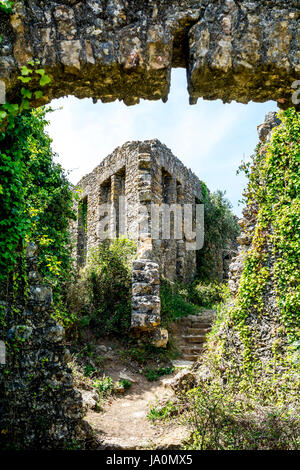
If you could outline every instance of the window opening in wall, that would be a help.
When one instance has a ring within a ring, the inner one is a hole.
[[[86,195],[79,203],[78,210],[78,229],[77,252],[78,266],[84,266],[86,261],[87,251],[87,221],[88,203],[88,199]]]

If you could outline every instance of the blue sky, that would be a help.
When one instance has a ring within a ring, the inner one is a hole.
[[[238,203],[246,183],[243,175],[235,175],[241,160],[248,160],[258,141],[256,126],[262,123],[267,112],[277,110],[276,102],[240,104],[235,102],[224,105],[220,100],[214,101],[199,100],[197,105],[189,106],[185,69],[175,69],[172,73],[171,90],[168,102],[164,104],[160,101],[142,101],[138,106],[126,107],[123,103],[117,102],[106,104],[99,103],[93,104],[91,99],[80,100],[70,97],[52,101],[51,105],[56,111],[47,115],[50,122],[48,131],[53,140],[53,149],[58,155],[57,160],[69,173],[69,178],[72,183],[77,183],[82,176],[90,172],[113,150],[127,141],[157,138],[169,147],[176,156],[182,160],[185,165],[193,170],[201,180],[205,181],[210,190],[226,190],[226,196],[232,204],[234,213],[240,216],[242,207]]]

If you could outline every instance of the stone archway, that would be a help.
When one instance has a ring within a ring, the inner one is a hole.
[[[205,0],[85,0],[57,0],[43,1],[31,0],[27,1],[15,1],[14,14],[9,16],[0,11],[0,33],[2,40],[0,50],[0,90],[5,88],[7,99],[13,102],[19,91],[20,85],[18,78],[20,67],[33,58],[38,59],[52,79],[43,99],[34,104],[38,106],[59,97],[70,94],[80,98],[90,97],[107,102],[119,99],[130,105],[138,103],[139,99],[167,99],[170,85],[171,67],[186,67],[191,104],[196,102],[198,97],[209,99],[222,99],[225,103],[234,100],[242,102],[277,100],[279,107],[286,108],[292,104],[293,83],[300,78],[299,29],[300,10],[297,1],[273,0],[216,0],[212,2]],[[67,382],[57,394],[63,393],[69,421],[67,425],[56,420],[54,413],[61,414],[61,398],[52,395],[43,402],[41,409],[52,412],[49,403],[56,405],[51,417],[55,425],[47,430],[40,422],[37,435],[31,434],[32,442],[41,441],[46,447],[54,441],[61,442],[62,429],[66,438],[72,436],[75,426],[81,415],[81,406],[74,398],[71,384]],[[49,355],[60,344],[60,356],[48,365],[54,371],[60,371],[59,379],[68,378],[68,372],[61,364],[65,354],[61,339],[58,334],[56,346],[49,348]],[[29,407],[24,411],[27,402],[21,393],[19,403],[25,425],[19,427],[21,431],[32,424],[27,417],[32,415]],[[34,366],[33,362],[22,366],[30,376]],[[34,353],[39,353],[38,335]],[[37,328],[42,319],[37,315]]]
[[[150,0],[146,1],[108,0],[52,0],[47,2],[26,1],[15,1],[14,15],[10,16],[0,13],[0,33],[3,38],[0,55],[0,80],[5,83],[7,96],[10,101],[17,92],[20,85],[17,79],[19,68],[32,58],[38,59],[52,78],[52,83],[45,95],[44,102],[69,94],[82,98],[89,97],[107,102],[119,99],[129,105],[137,103],[141,99],[167,99],[170,83],[170,72],[172,67],[183,67],[187,69],[188,86],[191,103],[195,103],[200,96],[206,99],[222,99],[225,103],[234,100],[242,102],[277,100],[280,107],[289,108],[294,90],[291,86],[300,75],[299,33],[299,21],[300,9],[297,1],[274,1],[218,0],[214,2],[193,0]]]

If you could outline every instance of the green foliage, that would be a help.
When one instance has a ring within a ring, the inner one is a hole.
[[[184,317],[190,315],[196,314],[199,310],[196,305],[194,305],[188,301],[188,294],[187,289],[179,284],[171,283],[166,280],[162,280],[160,287],[161,309],[161,316],[162,324],[166,325],[169,322],[176,320],[177,318]]]
[[[102,378],[94,381],[94,386],[98,391],[102,399],[112,394],[114,388],[114,384],[112,378],[109,376],[105,376],[105,374]]]
[[[272,282],[275,287],[277,298],[277,304],[280,310],[282,325],[291,344],[299,341],[300,312],[300,296],[299,285],[300,273],[298,260],[300,252],[299,233],[300,180],[299,173],[299,162],[300,146],[299,137],[300,123],[299,114],[292,108],[280,114],[282,125],[275,129],[269,142],[265,145],[258,145],[252,167],[248,170],[249,182],[246,194],[248,204],[258,204],[257,222],[251,249],[248,251],[240,284],[236,305],[231,311],[230,320],[239,333],[240,338],[243,344],[243,363],[246,370],[250,371],[254,367],[255,357],[255,339],[252,334],[248,322],[249,313],[255,311],[257,315],[265,315],[265,294],[268,281]],[[271,244],[272,248],[272,255],[274,259],[274,267],[270,273],[269,262],[270,254],[266,250]],[[273,348],[274,359],[277,359],[276,348]]]
[[[124,238],[119,238],[110,243],[104,242],[89,254],[86,267],[81,270],[77,282],[70,286],[68,297],[68,312],[79,318],[82,326],[88,325],[96,330],[100,334],[106,333],[125,334],[129,330],[131,317],[131,265],[132,260],[136,254],[136,247],[134,242]]]
[[[81,224],[81,227],[79,228],[83,228],[86,232],[87,228],[87,198],[82,199],[84,200],[79,201],[78,213],[78,217]]]
[[[228,289],[226,285],[221,283],[213,282],[202,282],[197,280],[190,284],[187,288],[188,300],[192,303],[199,306],[207,308],[211,308],[222,301],[223,301],[225,296],[228,295]]]
[[[94,367],[89,364],[88,363],[85,367],[85,371],[84,375],[87,377],[91,376],[96,369],[94,368],[96,367]]]
[[[148,420],[154,422],[158,420],[166,420],[173,416],[173,415],[177,413],[177,408],[175,404],[170,401],[165,405],[160,407],[152,407],[149,412],[147,416]]]
[[[300,131],[299,114],[293,109],[280,113],[281,125],[273,131],[272,140],[258,146],[252,164],[243,166],[250,181],[245,195],[247,204],[257,219],[251,247],[247,253],[237,296],[231,306],[224,306],[218,311],[217,320],[208,338],[206,352],[202,358],[203,366],[209,373],[209,378],[181,398],[188,409],[185,416],[193,430],[192,437],[187,449],[270,449],[274,450],[299,449],[299,375],[299,277],[299,218],[299,179]],[[279,318],[266,305],[275,287]],[[262,338],[260,328],[265,328],[268,323],[273,328],[271,337]],[[263,358],[256,351],[262,352],[262,346],[265,350]]]
[[[126,358],[129,357],[140,365],[143,366],[151,362],[155,362],[156,364],[161,361],[164,362],[169,359],[173,359],[174,353],[171,348],[168,347],[167,349],[159,348],[146,341],[144,342],[138,341],[133,338],[126,339],[126,343],[129,347],[123,353]]]
[[[0,10],[2,10],[6,13],[10,14],[12,13],[12,9],[14,4],[14,1],[10,0],[0,0]]]
[[[150,381],[150,382],[158,380],[161,376],[172,374],[174,371],[174,367],[161,367],[153,369],[148,367],[145,370],[145,375],[148,381]]]
[[[205,194],[204,209],[204,245],[202,249],[197,251],[197,277],[201,280],[215,280],[220,278],[220,272],[223,268],[222,263],[222,257],[225,256],[230,249],[233,241],[239,235],[240,231],[236,218],[231,211],[231,203],[224,197],[225,193],[221,191],[210,193],[206,190]]]
[[[198,450],[286,450],[299,448],[299,415],[296,410],[285,405],[277,406],[265,402],[263,394],[238,395],[229,387],[223,386],[218,382],[209,383],[205,382],[198,388],[190,390],[183,399],[188,408],[186,415],[186,420],[193,429],[190,441],[185,449]],[[265,389],[266,392],[268,384]]]
[[[63,287],[71,274],[69,220],[74,217],[73,208],[73,197],[70,185],[63,170],[60,165],[54,163],[51,148],[51,140],[45,131],[46,121],[46,111],[43,107],[32,111],[24,111],[16,117],[14,131],[9,140],[11,144],[9,151],[0,154],[1,193],[0,198],[0,224],[1,228],[0,237],[0,279],[3,281],[14,267],[17,258],[25,243],[34,242],[39,246],[39,269],[45,281],[51,285],[54,291],[55,309],[55,317],[59,320],[66,323],[73,320],[68,318],[63,307]],[[7,133],[3,140],[8,143]]]
[[[167,325],[168,323],[185,316],[198,314],[203,308],[216,308],[217,304],[224,301],[229,296],[228,287],[224,284],[216,282],[204,282],[197,280],[185,286],[179,283],[172,283],[166,280],[162,280],[160,288],[161,306],[161,316],[163,325]]]
[[[6,103],[0,106],[0,229],[0,282],[6,279],[12,270],[23,247],[23,240],[29,241],[31,236],[34,231],[33,227],[39,217],[40,207],[35,207],[34,196],[32,189],[34,184],[42,185],[45,181],[37,179],[46,168],[47,164],[52,166],[52,172],[55,173],[53,163],[49,137],[45,135],[44,128],[46,124],[44,110],[30,112],[31,101],[34,93],[23,86],[20,91],[19,104]],[[42,86],[39,81],[35,62],[31,62],[26,66],[22,67],[19,80],[26,83],[32,81],[32,86]],[[52,188],[55,183],[55,178],[52,174]],[[26,168],[28,160],[30,160],[30,169]],[[62,175],[62,171],[57,168],[56,172]],[[36,89],[35,93],[41,94],[40,90]],[[41,148],[39,148],[39,140],[41,140]],[[51,171],[47,169],[49,178]],[[34,175],[34,171],[38,171],[38,175]]]
[[[123,379],[119,381],[120,385],[126,390],[127,390],[132,386],[132,382],[126,379]]]
[[[208,193],[208,189],[206,185],[202,180],[201,182],[201,186],[202,196],[202,200],[203,204],[205,204],[207,200]]]

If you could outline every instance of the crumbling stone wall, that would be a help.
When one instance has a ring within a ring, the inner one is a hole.
[[[154,235],[154,227],[161,227],[163,220],[159,220],[160,214],[155,220],[152,210],[154,204],[160,207],[173,204],[194,206],[202,201],[201,181],[174,156],[169,149],[157,140],[141,142],[129,142],[118,148],[98,165],[93,172],[86,176],[78,183],[76,190],[80,192],[81,203],[87,202],[87,214],[84,240],[86,246],[82,246],[81,216],[71,227],[73,237],[77,242],[77,259],[81,265],[82,256],[98,245],[103,238],[103,219],[106,215],[107,229],[114,229],[106,235],[108,239],[124,235],[137,241],[137,260],[133,265],[132,327],[147,329],[159,325],[160,312],[159,281],[160,275],[171,281],[181,280],[186,283],[191,281],[196,273],[196,250],[187,250],[187,243],[192,242],[186,238],[186,232],[182,231],[182,239],[176,239],[174,232],[174,217],[172,212],[166,214],[165,222],[170,220],[170,238],[164,238],[162,233],[157,233],[157,239]],[[123,203],[119,196],[125,196],[124,207],[119,207]],[[108,204],[107,208],[102,205]]]
[[[243,271],[244,263],[247,253],[251,247],[254,233],[257,221],[258,208],[257,204],[254,200],[253,203],[245,206],[243,210],[243,217],[238,222],[241,228],[241,232],[237,240],[238,248],[237,255],[232,260],[232,262],[229,267],[229,288],[232,295],[235,296],[238,291],[241,276]],[[265,122],[257,127],[260,143],[264,143],[271,139],[272,130],[281,123],[275,112],[269,112],[265,117]],[[272,308],[278,312],[278,307],[276,307],[275,294],[272,290],[272,294],[269,292],[269,298],[274,300],[274,306],[272,303]]]
[[[293,82],[299,78],[299,2],[295,0],[217,0],[213,2],[206,0],[87,0],[52,0],[47,2],[29,1],[15,1],[14,14],[10,17],[0,11],[0,34],[3,40],[0,46],[0,80],[5,84],[8,98],[13,100],[21,85],[17,79],[19,68],[33,58],[38,59],[52,78],[52,83],[45,92],[44,102],[70,93],[80,98],[89,97],[107,102],[119,99],[129,105],[137,103],[140,98],[167,100],[170,84],[170,72],[172,67],[186,67],[191,104],[201,96],[207,99],[222,99],[225,103],[234,100],[242,102],[276,100],[281,108],[291,106],[291,97],[295,91],[292,87]]]
[[[272,226],[266,226],[263,231],[270,236],[265,238],[262,255],[265,264],[271,274],[267,280],[264,290],[263,297],[264,306],[263,311],[258,313],[254,305],[248,312],[247,326],[255,340],[255,356],[265,363],[273,358],[275,346],[282,356],[289,343],[288,337],[282,326],[282,320],[281,309],[277,299],[276,284],[273,276],[274,268],[278,254],[274,253],[274,247],[271,235],[273,231]],[[240,285],[246,258],[249,250],[253,249],[253,238],[258,221],[259,205],[253,198],[243,209],[243,217],[238,221],[241,228],[241,233],[237,240],[239,246],[237,255],[233,260],[229,269],[229,288],[232,295],[232,305],[234,306]],[[226,341],[226,350],[231,352],[239,360],[239,356],[242,349],[240,337],[235,329],[224,324],[221,329],[220,333]],[[266,146],[272,135],[272,130],[281,124],[281,122],[273,111],[265,116],[265,122],[258,127],[258,132],[260,143]],[[281,367],[280,360],[277,367]],[[254,161],[254,172],[256,164]]]
[[[82,444],[85,438],[82,420],[83,414],[81,393],[73,387],[73,380],[71,371],[67,364],[71,356],[64,343],[64,329],[55,323],[51,316],[52,293],[50,288],[43,283],[37,270],[37,246],[29,245],[27,249],[28,298],[18,298],[14,300],[10,297],[6,301],[0,300],[0,312],[5,314],[5,323],[1,322],[0,327],[0,338],[6,345],[6,363],[0,365],[0,449],[64,449],[72,447],[75,441]]]
[[[179,278],[184,282],[188,282],[193,279],[196,269],[196,256],[194,250],[186,251],[185,246],[186,240],[174,240],[173,228],[174,222],[171,215],[170,239],[151,239],[151,204],[194,204],[202,201],[201,182],[195,174],[184,166],[172,153],[167,147],[156,140],[141,142],[129,142],[118,148],[101,162],[91,173],[82,178],[76,186],[81,202],[86,201],[87,209],[85,247],[80,246],[80,252],[77,251],[77,260],[81,255],[81,250],[87,252],[98,245],[103,237],[101,230],[104,226],[103,219],[106,214],[107,220],[107,239],[113,238],[122,234],[136,240],[138,244],[138,259],[150,259],[159,264],[160,274],[173,281]],[[76,240],[81,237],[81,221],[71,224],[72,237]],[[121,195],[125,197],[126,207],[119,207]],[[108,204],[106,212],[104,204]],[[124,212],[124,221],[122,215],[122,208]],[[114,218],[116,223],[114,228],[113,223]],[[120,232],[122,226],[124,231]]]

